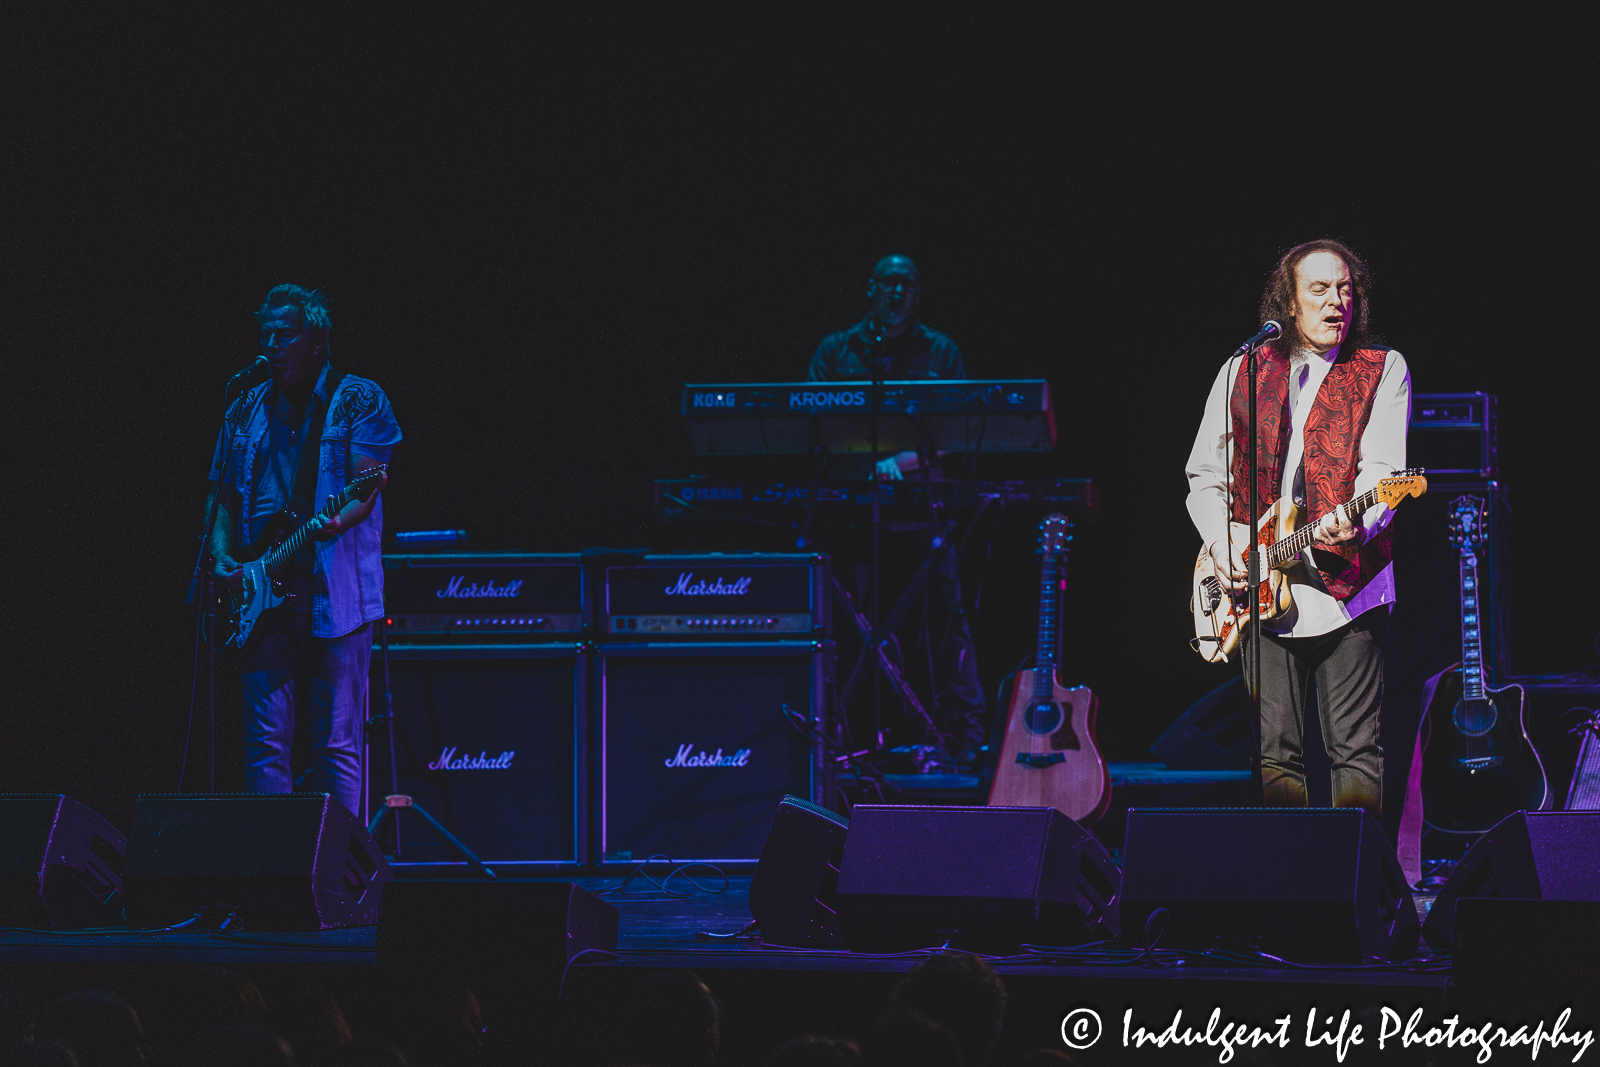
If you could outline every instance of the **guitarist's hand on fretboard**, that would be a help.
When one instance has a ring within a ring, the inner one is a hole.
[[[323,541],[335,539],[346,531],[359,525],[367,519],[374,507],[379,493],[387,483],[387,472],[380,472],[376,486],[364,500],[353,501],[332,517],[324,517],[320,515],[313,519],[310,534],[314,540]],[[363,457],[356,469],[357,474],[380,465],[378,461]]]
[[[1344,505],[1339,505],[1334,512],[1322,517],[1312,535],[1313,540],[1326,547],[1332,547],[1350,541],[1360,542],[1365,539],[1365,528],[1351,521]],[[1376,507],[1387,507],[1380,502]]]

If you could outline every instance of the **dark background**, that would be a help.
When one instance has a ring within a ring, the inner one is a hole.
[[[911,254],[924,270],[924,319],[958,340],[976,377],[1048,376],[1058,399],[1059,451],[1021,473],[1097,478],[1105,515],[1077,541],[1065,675],[1101,694],[1101,739],[1112,758],[1137,758],[1185,705],[1229,676],[1188,652],[1187,583],[1197,540],[1185,513],[1183,467],[1207,388],[1226,353],[1253,329],[1261,282],[1281,249],[1321,235],[1346,238],[1374,268],[1373,326],[1409,359],[1416,391],[1492,390],[1501,398],[1503,467],[1516,512],[1511,574],[1516,671],[1574,670],[1595,661],[1593,323],[1592,45],[1583,28],[1525,11],[1490,22],[1364,20],[1333,8],[1249,23],[1074,5],[1044,21],[925,8],[848,15],[605,11],[502,23],[393,9],[244,18],[198,7],[64,24],[8,12],[5,127],[4,640],[0,790],[66,790],[124,823],[135,792],[176,788],[190,684],[191,618],[183,602],[222,381],[254,352],[253,310],[272,283],[291,279],[331,294],[336,359],[387,389],[405,433],[386,500],[388,529],[465,526],[475,547],[571,550],[594,544],[719,548],[749,539],[713,528],[659,530],[650,521],[649,480],[716,469],[690,455],[675,412],[682,382],[795,379],[820,336],[860,318],[870,263],[890,251]],[[999,538],[977,627],[990,683],[1030,647],[1031,516],[1016,516]]]

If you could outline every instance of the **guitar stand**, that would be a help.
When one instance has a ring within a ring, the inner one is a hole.
[[[851,619],[882,673],[923,721],[931,737],[940,741],[942,749],[944,739],[935,722],[886,650],[888,638],[924,581],[932,560],[932,552],[925,559],[916,577],[896,605],[885,625],[882,637],[876,635],[870,622],[849,598],[836,574],[831,576],[837,599],[846,605]],[[863,656],[837,700],[841,715],[846,714],[849,700],[865,674],[867,658]]]
[[[446,846],[483,878],[495,880],[497,875],[449,830],[410,796],[399,793],[394,730],[394,718],[386,619],[378,620],[384,684],[384,709],[382,713],[366,720],[367,729],[381,721],[387,724],[391,789],[384,802],[384,808],[375,815],[367,830],[375,839],[386,816],[393,814],[395,847],[394,856],[398,861],[403,855],[400,815],[405,809],[414,812],[437,833]]]
[[[937,553],[948,550],[948,529],[941,524],[933,496],[929,454],[925,451],[928,438],[920,419],[912,415],[912,423],[923,443],[919,474],[924,489],[932,543],[916,572],[886,618],[877,619],[881,576],[880,545],[881,515],[880,504],[884,483],[880,482],[876,468],[879,453],[876,426],[877,400],[874,396],[871,473],[873,497],[872,524],[873,530],[871,618],[862,614],[851,601],[835,575],[832,580],[836,592],[849,606],[849,614],[864,642],[869,645],[878,668],[922,720],[930,737],[942,752],[948,749],[948,740],[886,650],[887,643],[904,618],[916,597],[924,588]],[[864,655],[858,662],[837,701],[841,716],[847,713],[848,703],[865,674],[867,659]],[[881,379],[876,379],[873,388],[881,388]]]

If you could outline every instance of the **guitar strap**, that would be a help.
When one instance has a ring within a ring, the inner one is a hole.
[[[305,521],[314,511],[313,501],[319,465],[319,450],[329,404],[314,394],[311,425],[303,444],[289,501],[289,508],[298,523]],[[330,403],[344,376],[330,367],[326,381],[327,398]]]

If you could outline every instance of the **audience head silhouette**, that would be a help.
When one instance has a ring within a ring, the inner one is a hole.
[[[692,971],[664,971],[650,975],[635,986],[625,1012],[624,1039],[631,1062],[647,1067],[700,1067],[714,1062],[720,1043],[719,1006],[707,987]]]

